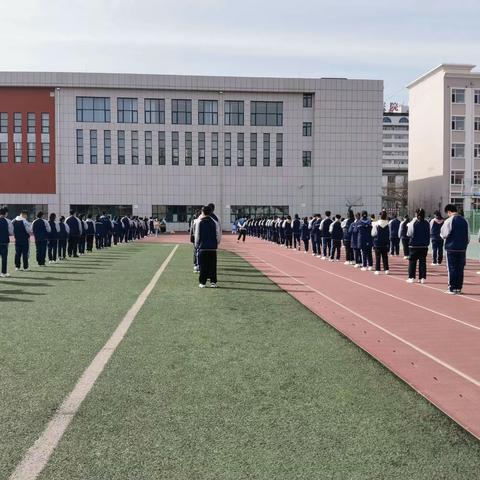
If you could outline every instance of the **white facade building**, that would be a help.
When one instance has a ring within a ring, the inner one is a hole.
[[[9,118],[4,140],[10,149],[18,151],[15,135],[21,135],[30,148],[32,139],[25,133],[18,133],[16,120],[10,118],[16,111],[28,114],[28,105],[15,107],[15,97],[21,105],[25,86],[35,92],[47,91],[54,105],[54,115],[50,115],[51,130],[55,127],[55,147],[47,164],[43,164],[41,155],[34,156],[30,171],[25,145],[23,159],[10,152],[0,164],[0,204],[33,206],[65,215],[72,205],[83,212],[106,209],[114,213],[165,217],[176,228],[183,228],[194,207],[213,201],[225,227],[237,215],[262,215],[284,213],[307,215],[327,209],[344,213],[349,204],[377,212],[381,204],[383,82],[374,80],[259,78],[113,74],[56,73],[0,73],[0,114],[3,110]],[[38,182],[42,183],[45,167],[55,177],[54,188],[44,190],[32,180],[34,191],[21,187],[17,167],[24,164],[26,175],[32,175],[34,164],[38,171]],[[9,109],[2,109],[1,92],[9,97]],[[39,105],[37,119],[42,114]]]
[[[451,64],[442,64],[408,85],[410,98],[409,195],[409,204],[411,208],[423,207],[430,211],[439,209],[447,203],[451,202],[463,208],[465,212],[480,209],[480,72],[474,72],[475,65]]]

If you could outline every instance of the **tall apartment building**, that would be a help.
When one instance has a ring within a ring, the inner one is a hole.
[[[391,213],[404,214],[408,207],[408,158],[409,118],[408,107],[404,105],[390,104],[389,110],[384,112],[383,121],[383,149],[382,172],[382,205]]]
[[[413,208],[420,206],[432,211],[451,202],[463,208],[465,212],[480,209],[480,72],[474,72],[475,65],[451,64],[442,64],[409,84],[410,130],[409,157],[409,205]]]
[[[82,212],[107,210],[114,213],[165,217],[176,228],[183,228],[192,211],[206,202],[214,202],[225,226],[238,215],[309,214],[329,208],[343,213],[349,204],[378,212],[381,200],[382,110],[383,82],[374,80],[253,78],[115,74],[55,73],[8,73],[0,73],[0,204],[9,204],[11,212],[26,206],[32,213],[37,209],[64,214],[72,207]]]

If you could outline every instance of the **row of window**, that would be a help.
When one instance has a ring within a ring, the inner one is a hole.
[[[13,112],[13,129],[14,133],[22,133],[23,127],[24,115],[20,112]],[[37,117],[36,113],[30,112],[26,114],[27,124],[27,133],[36,133],[37,125]],[[41,118],[40,129],[41,133],[47,134],[50,133],[50,117],[49,113],[41,113]],[[9,114],[6,112],[0,112],[0,133],[7,133],[9,126]]]
[[[27,142],[27,162],[32,164],[37,162],[37,153],[36,142]],[[14,142],[13,146],[14,150],[14,163],[23,163],[23,146],[22,142]],[[41,143],[41,162],[45,164],[50,163],[50,143]],[[0,142],[0,163],[8,163],[9,153],[9,147],[7,142]]]
[[[465,144],[461,143],[453,143],[451,146],[451,157],[454,158],[465,158]],[[474,144],[474,158],[480,158],[480,144]]]
[[[88,122],[111,123],[110,97],[76,97],[76,122]],[[271,101],[250,101],[250,126],[283,126],[283,102]],[[144,103],[144,123],[149,124],[165,124],[165,99],[145,98]],[[138,98],[117,98],[117,123],[138,123]],[[192,99],[171,99],[171,124],[192,124]],[[198,100],[198,125],[218,125],[218,100]],[[244,126],[244,101],[228,100],[224,102],[224,124],[232,126]]]
[[[90,164],[99,164],[98,137],[98,130],[91,130],[87,132],[90,141],[89,151],[85,152],[84,143],[84,133],[83,129],[76,129],[76,160],[78,164],[85,164],[85,158],[89,159]],[[144,131],[144,158],[146,166],[154,164],[153,139],[153,131]],[[132,165],[139,165],[139,131],[131,131],[129,160]],[[263,166],[271,166],[271,133],[264,133],[260,140],[262,144],[262,155],[261,159]],[[117,164],[126,164],[126,134],[125,130],[118,130],[117,135]],[[180,132],[171,132],[171,164],[176,166],[180,164]],[[193,166],[193,141],[192,132],[184,132],[184,165]],[[245,133],[236,133],[236,166],[245,166]],[[166,165],[167,160],[166,137],[166,132],[160,131],[158,135],[158,150],[155,154],[159,165]],[[249,161],[250,166],[257,166],[259,161],[258,152],[259,134],[250,132]],[[219,166],[219,132],[211,132],[210,162],[212,166]],[[223,165],[232,166],[232,133],[226,131],[224,134]],[[112,139],[110,130],[103,131],[104,139],[103,164],[112,164]],[[206,166],[206,132],[198,132],[198,152],[197,165]],[[283,166],[283,134],[278,132],[275,136],[275,165],[279,167]],[[302,166],[311,167],[312,156],[310,151],[304,151],[302,155]]]
[[[450,180],[451,185],[464,185],[465,177],[465,172],[462,170],[452,170],[451,173],[451,182]],[[473,185],[480,185],[480,171],[474,171],[473,174]]]
[[[398,122],[404,124],[409,123],[409,121],[407,117],[401,117]],[[392,123],[392,121],[390,117],[384,116],[383,121],[383,123]]]
[[[451,129],[457,131],[464,131],[465,129],[465,117],[463,116],[452,116],[451,121]],[[475,117],[474,120],[474,130],[476,131],[480,131],[480,117]]]
[[[452,103],[461,104],[465,104],[465,89],[461,89],[455,88],[451,90],[451,101]],[[474,103],[476,104],[480,104],[480,90],[474,90]]]

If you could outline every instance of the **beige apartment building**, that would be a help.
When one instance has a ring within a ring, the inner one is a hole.
[[[409,97],[409,180],[408,194],[410,210],[422,206],[429,213],[451,202],[467,211],[480,210],[480,72],[473,71],[476,65],[460,64],[443,64],[423,75],[408,85]]]

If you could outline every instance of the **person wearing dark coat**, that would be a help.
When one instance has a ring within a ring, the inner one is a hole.
[[[10,237],[14,235],[14,232],[12,222],[7,218],[8,210],[6,207],[0,209],[0,249],[1,265],[0,278],[6,278],[10,276],[7,271],[8,259],[8,250],[10,241]]]
[[[396,215],[390,220],[389,225],[390,247],[390,255],[395,256],[399,256],[400,246],[400,240],[399,235],[400,221]]]
[[[341,215],[337,214],[334,221],[330,225],[329,229],[329,233],[331,237],[331,252],[330,261],[340,261],[341,246],[343,237],[343,233]]]
[[[60,228],[58,223],[56,220],[56,214],[52,213],[49,217],[50,232],[48,235],[48,257],[49,263],[53,263],[57,262],[58,252],[58,243]]]
[[[441,229],[444,223],[444,220],[439,210],[434,213],[434,218],[430,222],[430,234],[432,246],[432,266],[441,265],[443,260],[444,242],[443,238],[441,236]]]
[[[357,242],[362,255],[362,271],[372,270],[373,266],[372,246],[373,246],[371,231],[372,231],[372,226],[370,218],[368,216],[368,212],[362,211],[361,218],[357,224],[358,238]]]
[[[95,228],[95,221],[93,220],[93,216],[90,212],[87,216],[86,225],[86,249],[89,253],[93,251],[93,245],[95,238],[96,229]]]
[[[37,217],[32,224],[32,231],[35,238],[36,250],[36,259],[39,266],[44,267],[46,266],[46,261],[48,238],[51,231],[50,225],[47,221],[43,219],[43,212],[39,211]]]
[[[62,261],[66,259],[67,249],[67,244],[69,236],[70,231],[68,226],[65,222],[65,217],[61,216],[59,220],[59,224],[58,247],[58,259]]]
[[[409,261],[408,276],[407,283],[414,283],[416,278],[416,268],[418,262],[419,278],[419,282],[423,284],[426,282],[427,274],[426,257],[427,259],[428,249],[430,242],[430,227],[429,223],[425,218],[425,211],[419,208],[416,212],[416,218],[411,221],[408,225],[407,231],[407,235],[410,241],[409,244]]]
[[[65,222],[69,228],[68,247],[67,249],[68,257],[78,257],[78,245],[82,231],[81,221],[77,218],[75,210],[71,210],[70,215]]]
[[[300,250],[300,234],[301,222],[298,214],[295,214],[294,219],[292,223],[293,241],[293,245],[294,249],[296,249]]]
[[[352,210],[348,210],[348,218],[342,221],[341,225],[343,230],[343,243],[345,251],[346,258],[345,265],[354,265],[355,263],[353,246],[352,245],[352,235],[350,229],[350,227],[356,219]]]
[[[389,275],[389,262],[388,255],[390,244],[390,226],[388,220],[386,211],[382,211],[380,214],[380,219],[373,224],[372,231],[373,244],[375,252],[375,274],[379,276],[381,269],[381,263],[383,263],[383,269],[385,274]]]
[[[303,219],[303,223],[301,226],[301,239],[304,245],[304,253],[308,253],[309,249],[310,233],[309,225],[309,221],[308,217],[304,217]]]
[[[20,215],[15,218],[12,223],[14,231],[15,245],[15,266],[17,271],[21,270],[21,266],[23,262],[23,271],[30,271],[29,266],[29,250],[30,244],[31,226],[27,220],[28,211],[22,211]]]
[[[401,241],[403,249],[404,256],[404,260],[409,258],[409,249],[410,239],[407,234],[408,226],[409,222],[410,224],[410,219],[408,215],[406,215],[403,220],[400,224],[398,232],[398,235]]]
[[[95,231],[96,249],[99,250],[104,248],[105,244],[105,223],[104,223],[99,215],[97,215],[96,218],[95,227]]]

